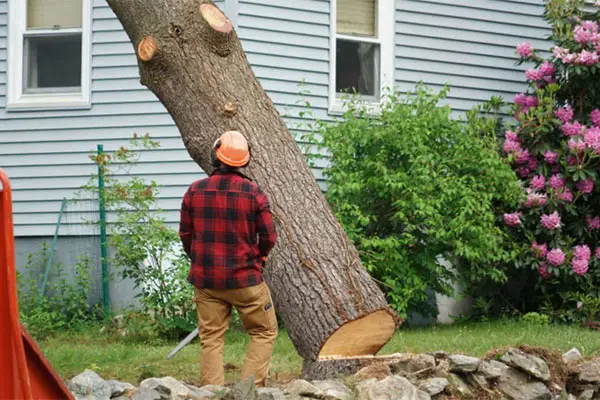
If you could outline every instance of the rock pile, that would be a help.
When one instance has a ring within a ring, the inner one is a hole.
[[[234,400],[354,400],[398,400],[485,399],[542,400],[591,400],[600,399],[600,359],[585,360],[575,348],[560,357],[550,357],[547,351],[510,348],[485,359],[449,354],[442,352],[420,355],[399,354],[377,358],[370,358],[368,363],[352,374],[336,380],[295,380],[279,387],[256,389],[251,379],[241,382],[230,388],[214,386],[196,387],[169,377],[145,379],[137,388],[128,383],[104,380],[94,372],[88,370],[69,381],[68,388],[78,400],[205,400],[211,399]],[[356,366],[365,365],[365,358]]]

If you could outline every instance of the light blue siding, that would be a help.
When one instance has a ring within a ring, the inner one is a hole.
[[[0,166],[8,171],[14,186],[14,219],[17,236],[47,236],[52,234],[62,198],[70,198],[95,170],[87,155],[101,142],[109,152],[125,144],[134,132],[142,135],[148,133],[161,142],[160,151],[143,152],[140,162],[131,172],[163,185],[160,205],[171,223],[177,224],[180,199],[188,184],[202,173],[186,152],[172,119],[151,92],[140,85],[133,47],[105,0],[93,0],[91,94],[92,108],[88,110],[8,112],[3,108],[6,103],[7,33],[7,0],[0,0]],[[395,19],[395,81],[401,89],[410,89],[420,80],[437,89],[447,82],[453,86],[449,102],[456,110],[464,110],[494,94],[509,98],[523,88],[522,67],[515,66],[514,45],[529,39],[537,48],[548,46],[542,39],[549,32],[541,18],[542,0],[505,1],[491,0],[397,0]],[[255,73],[283,116],[294,129],[301,130],[299,115],[304,101],[309,101],[315,117],[327,120],[329,82],[330,4],[329,0],[238,0],[216,3],[234,18],[239,36]],[[81,224],[81,218],[93,216],[94,201],[69,204],[64,234],[77,235],[88,232]],[[321,167],[314,169],[315,177],[321,179]]]
[[[512,1],[484,0],[397,0],[395,45],[396,49],[395,77],[398,87],[409,91],[417,81],[422,81],[434,89],[441,89],[446,82],[452,86],[448,102],[455,110],[461,111],[469,109],[475,104],[487,100],[492,96],[500,96],[508,100],[524,88],[524,66],[516,66],[515,45],[527,40],[537,49],[547,49],[549,44],[545,39],[550,31],[542,17],[543,9],[543,0]]]

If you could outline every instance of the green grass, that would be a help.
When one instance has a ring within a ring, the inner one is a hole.
[[[169,361],[165,357],[175,347],[175,342],[164,345],[152,345],[130,342],[120,337],[99,332],[99,328],[89,328],[79,332],[61,333],[39,344],[54,367],[63,378],[67,379],[87,369],[94,370],[106,379],[117,379],[136,384],[139,380],[149,376],[172,376],[191,383],[198,383],[199,373],[199,345],[196,339]],[[490,350],[498,347],[525,345],[540,346],[564,352],[573,347],[579,348],[584,355],[597,355],[600,350],[600,333],[575,327],[550,325],[543,326],[511,321],[497,321],[499,322],[458,324],[451,326],[408,329],[398,332],[382,351],[381,355],[403,352],[419,353],[439,350],[476,356],[482,356]],[[284,379],[297,375],[301,368],[301,360],[285,332],[281,332],[275,346],[271,369],[274,379]],[[234,368],[227,375],[228,380],[236,379],[241,366],[248,338],[243,332],[231,331],[227,333],[224,360]]]

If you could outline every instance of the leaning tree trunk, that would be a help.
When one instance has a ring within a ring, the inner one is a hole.
[[[206,171],[210,170],[212,145],[218,136],[226,130],[239,130],[250,140],[253,158],[246,173],[256,181],[267,194],[271,203],[279,239],[264,276],[272,290],[276,307],[298,352],[305,359],[305,369],[321,358],[357,356],[376,354],[389,339],[400,321],[390,309],[381,291],[361,265],[357,252],[334,217],[292,136],[288,131],[278,112],[254,75],[230,20],[208,0],[107,0],[124,27],[136,50],[142,83],[155,93],[173,118],[191,157]]]

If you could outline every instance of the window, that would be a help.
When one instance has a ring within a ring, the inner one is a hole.
[[[335,113],[342,111],[342,95],[347,94],[357,94],[365,101],[374,105],[379,105],[382,89],[393,84],[393,67],[394,53],[393,43],[394,33],[394,17],[395,9],[393,0],[332,0],[331,29],[332,33],[330,63],[330,112]]]
[[[9,9],[8,100],[7,109],[47,109],[84,108],[89,107],[90,93],[90,0],[9,0]]]

